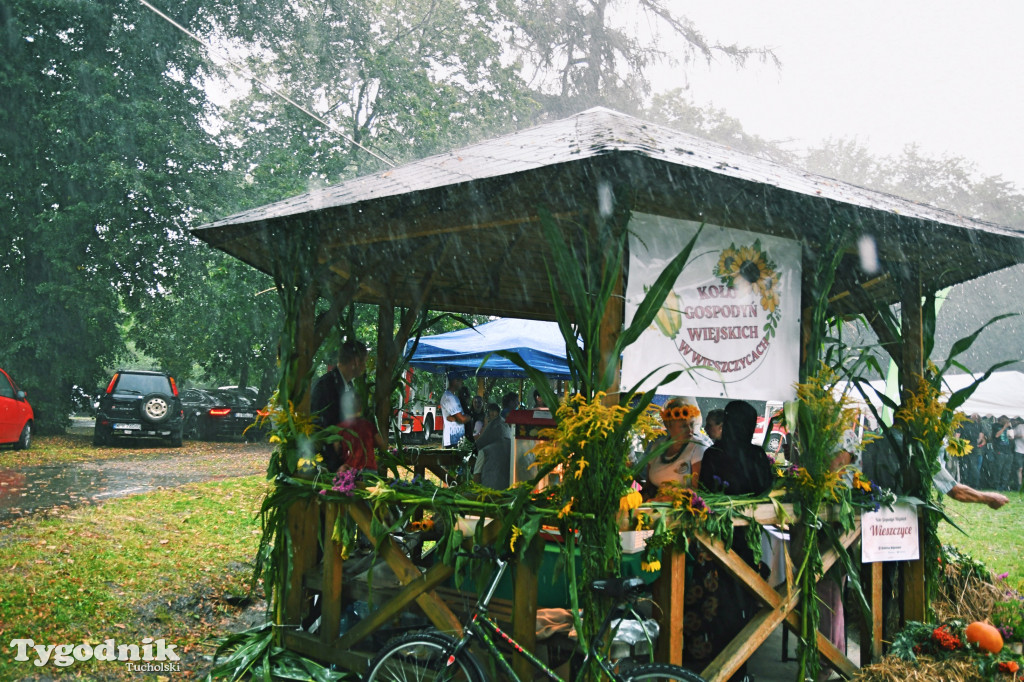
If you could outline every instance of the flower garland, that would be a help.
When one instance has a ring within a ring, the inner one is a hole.
[[[929,362],[925,376],[918,375],[910,384],[915,389],[907,395],[893,416],[904,436],[904,447],[909,450],[909,461],[917,472],[920,483],[917,491],[910,491],[926,502],[926,509],[921,516],[923,543],[923,560],[925,568],[925,585],[928,608],[937,595],[940,548],[938,537],[938,524],[942,516],[943,496],[938,494],[931,482],[942,466],[941,453],[969,452],[969,445],[956,436],[964,418],[963,414],[949,408],[938,385],[939,375],[936,366]]]
[[[669,408],[662,409],[660,415],[663,422],[676,420],[691,421],[700,417],[701,413],[699,409],[696,405],[685,404]]]
[[[835,389],[839,376],[822,362],[816,373],[797,385],[797,457],[800,463],[790,479],[799,515],[806,520],[817,519],[823,505],[839,502],[846,486],[841,483],[841,472],[831,470],[833,459],[842,446],[844,433],[856,414],[845,395],[837,397]],[[799,659],[801,679],[814,678],[821,669],[815,639],[819,618],[816,589],[824,567],[819,538],[820,524],[805,522],[802,544],[795,548],[801,560],[796,579],[801,594]],[[852,527],[854,512],[852,506],[842,505],[841,520],[845,529]]]
[[[540,431],[541,439],[532,451],[538,472],[552,471],[561,472],[558,482],[544,490],[547,504],[558,511],[555,521],[564,538],[574,537],[586,551],[581,554],[582,584],[617,573],[621,562],[621,545],[618,533],[620,515],[640,502],[639,494],[632,490],[633,474],[629,456],[636,442],[648,444],[662,434],[657,408],[650,405],[638,412],[631,408],[629,401],[612,402],[604,392],[598,391],[590,398],[578,392],[562,402],[555,411],[556,427]],[[580,596],[584,617],[583,627],[592,631],[598,627],[600,610],[591,591],[584,590]]]

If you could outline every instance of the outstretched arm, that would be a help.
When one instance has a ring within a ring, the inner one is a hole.
[[[962,484],[956,484],[948,493],[949,496],[958,501],[966,503],[983,503],[993,509],[998,509],[1005,505],[1009,500],[1006,496],[999,493],[991,492],[979,491]]]

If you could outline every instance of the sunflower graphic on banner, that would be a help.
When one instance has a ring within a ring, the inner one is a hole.
[[[800,245],[794,240],[705,224],[687,265],[650,328],[623,356],[623,386],[631,386],[651,372],[655,372],[645,389],[672,370],[687,370],[680,378],[659,389],[659,393],[764,400],[791,399],[798,374],[799,348],[799,321]],[[667,262],[697,233],[700,223],[635,213],[630,223],[630,261],[626,294],[627,324],[645,292]]]

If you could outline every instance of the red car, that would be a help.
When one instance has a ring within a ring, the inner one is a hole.
[[[15,383],[5,371],[0,368],[0,444],[13,444],[16,449],[26,449],[30,446],[34,414],[24,391],[19,389]]]

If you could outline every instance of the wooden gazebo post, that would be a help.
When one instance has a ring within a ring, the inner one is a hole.
[[[924,372],[922,289],[919,264],[915,261],[909,261],[907,265],[909,272],[902,290],[901,313],[901,327],[902,347],[900,373],[902,388],[901,397],[904,402],[918,389],[914,383]],[[918,535],[921,548],[918,561],[907,562],[904,572],[903,607],[904,620],[924,621],[927,610],[927,600],[925,580],[924,533]],[[920,485],[931,485],[930,481],[922,481]],[[907,466],[908,462],[901,462],[901,466]]]

